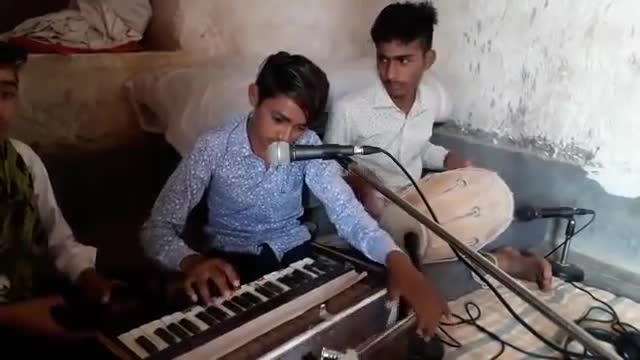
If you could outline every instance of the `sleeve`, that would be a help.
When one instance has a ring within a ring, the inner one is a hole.
[[[444,162],[449,150],[441,146],[433,144],[428,140],[425,149],[422,153],[422,164],[423,168],[434,169],[444,169]]]
[[[389,234],[380,228],[378,224],[366,211],[342,177],[340,167],[334,160],[312,160],[305,167],[305,182],[313,193],[324,205],[329,218],[336,227],[339,235],[372,260],[384,265],[388,254],[393,250],[401,251]],[[317,139],[317,145],[321,141]]]
[[[181,236],[184,230],[188,215],[202,198],[212,175],[217,156],[220,150],[216,143],[217,135],[207,134],[197,140],[193,148],[182,160],[161,191],[152,209],[150,217],[143,227],[142,232],[142,246],[147,256],[169,270],[179,271],[181,262],[186,256],[198,254],[184,242]]]
[[[86,269],[95,267],[97,248],[78,242],[75,238],[57,203],[47,170],[39,156],[24,144],[19,143],[16,147],[20,152],[31,171],[34,178],[34,194],[39,216],[48,235],[49,243],[49,251],[56,269],[68,278],[71,282],[75,282],[79,275]]]
[[[347,145],[354,142],[351,136],[350,122],[348,118],[345,104],[342,102],[337,102],[329,114],[328,120],[323,142],[327,144],[336,144]]]

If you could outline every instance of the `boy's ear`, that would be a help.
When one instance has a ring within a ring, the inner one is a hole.
[[[249,100],[251,106],[255,108],[258,104],[259,95],[259,91],[258,87],[255,83],[251,83],[248,90]]]
[[[426,51],[424,57],[425,55],[425,65],[424,69],[425,71],[431,68],[431,66],[435,63],[437,56],[436,51],[432,49],[431,49],[427,51]]]

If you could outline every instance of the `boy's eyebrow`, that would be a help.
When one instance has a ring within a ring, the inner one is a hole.
[[[281,118],[289,122],[290,123],[293,121],[285,115],[280,112],[276,111],[273,111],[273,115]]]

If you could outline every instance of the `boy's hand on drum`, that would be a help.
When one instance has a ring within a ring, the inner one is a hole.
[[[210,305],[212,298],[210,285],[216,287],[220,294],[225,297],[228,297],[234,289],[240,287],[240,281],[238,275],[230,264],[223,260],[218,258],[209,258],[198,255],[186,257],[182,261],[181,266],[185,274],[184,283],[184,288],[188,296],[195,302],[199,299],[204,304]]]
[[[451,170],[468,167],[471,167],[472,165],[471,161],[466,159],[460,154],[452,151],[447,154],[444,161],[444,165],[447,170]]]

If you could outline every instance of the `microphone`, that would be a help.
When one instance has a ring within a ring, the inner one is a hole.
[[[290,163],[292,161],[299,161],[317,159],[331,159],[345,156],[362,155],[367,155],[382,152],[383,150],[377,147],[369,146],[338,145],[334,144],[312,145],[298,145],[290,144],[283,141],[271,143],[267,150],[267,157],[271,165],[282,165]]]
[[[587,209],[567,207],[539,208],[529,206],[525,206],[516,210],[516,217],[523,221],[529,221],[541,218],[570,218],[579,215],[590,215],[594,214],[594,210]]]

